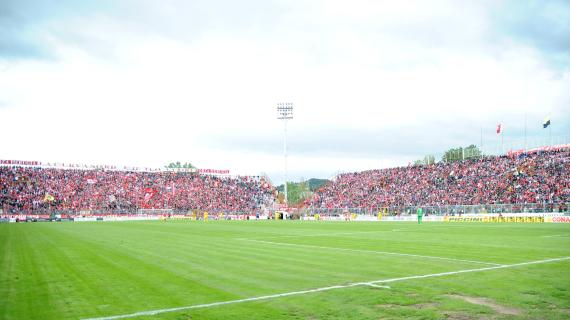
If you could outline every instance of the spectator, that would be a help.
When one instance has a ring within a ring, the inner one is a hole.
[[[342,174],[319,190],[307,204],[317,208],[374,208],[396,206],[432,206],[498,204],[529,203],[564,203],[570,201],[570,150],[542,152],[515,156],[488,157],[477,160],[468,160],[457,162],[394,168]]]
[[[234,178],[209,176],[183,172],[147,172],[38,168],[9,166],[0,167],[0,205],[5,211],[29,213],[50,209],[77,212],[83,210],[111,210],[162,209],[166,208],[185,211],[195,209],[211,211],[253,211],[265,205],[273,205],[275,189],[262,179],[247,177]]]

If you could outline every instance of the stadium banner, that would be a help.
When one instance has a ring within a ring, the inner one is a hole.
[[[97,221],[97,217],[75,217],[71,219],[75,222],[92,222]]]
[[[448,216],[444,217],[444,221],[449,222],[481,222],[485,223],[494,222],[509,222],[532,223],[540,223],[545,222],[545,217],[541,216],[468,216],[464,217]]]
[[[226,169],[197,169],[199,174],[217,175],[228,175],[230,174],[230,170]]]
[[[350,221],[363,222],[417,222],[417,216],[406,215],[396,216],[384,216],[379,220],[377,216],[369,215],[356,215],[356,217],[351,215]],[[315,214],[311,216],[305,216],[301,217],[302,220],[309,221],[348,221],[344,216],[331,216]],[[443,222],[445,217],[441,216],[425,216],[423,219],[424,222]]]
[[[533,153],[551,151],[558,151],[566,149],[570,149],[570,144],[559,144],[561,145],[548,146],[544,146],[531,149],[527,150],[523,149],[515,150],[511,150],[507,152],[508,157],[509,156],[517,156],[521,154],[528,153]]]
[[[14,160],[0,160],[0,165],[4,165],[9,166],[7,165],[13,166],[11,165],[20,166],[40,166],[43,164],[39,161],[32,161]]]
[[[560,212],[516,212],[512,213],[471,213],[461,214],[461,217],[497,217],[501,216],[506,217],[535,217],[558,216],[564,216],[564,213]]]
[[[160,220],[161,216],[155,215],[146,215],[142,216],[136,215],[138,216],[106,216],[102,217],[102,221],[143,221],[156,220]]]
[[[558,223],[570,223],[570,216],[555,216],[553,217],[549,217],[545,218],[545,222]]]
[[[268,220],[269,216],[267,215],[248,215],[248,220]]]
[[[351,220],[354,221],[378,221],[378,217],[377,216],[369,215],[356,215],[355,217],[351,215]]]
[[[159,215],[101,215],[97,216],[75,217],[70,217],[70,220],[76,222],[92,222],[101,221],[105,222],[105,221],[109,222],[130,221],[143,221],[156,220],[160,220],[161,216]]]
[[[381,221],[391,221],[393,222],[402,221],[417,222],[418,220],[417,216],[409,215],[411,216],[384,216]],[[442,216],[424,216],[422,219],[423,222],[440,222],[444,221],[444,217]]]

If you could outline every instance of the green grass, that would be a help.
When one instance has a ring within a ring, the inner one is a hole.
[[[128,314],[142,311],[196,305],[376,280],[489,267],[494,265],[484,263],[508,264],[570,256],[570,225],[559,224],[427,223],[422,224],[383,222],[364,223],[277,221],[214,221],[194,222],[117,222],[0,224],[0,319],[75,319]],[[433,319],[525,318],[570,319],[570,259],[556,262],[392,282],[389,289],[362,285],[312,293],[138,317],[142,319],[371,319],[402,318]],[[507,314],[490,306],[468,302],[458,296],[484,299],[492,304],[516,310],[517,315]],[[431,256],[435,258],[385,254],[377,251]]]

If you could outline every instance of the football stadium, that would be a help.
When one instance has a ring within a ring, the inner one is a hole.
[[[0,2],[0,319],[508,319],[570,319],[570,27],[570,5],[565,1],[350,1],[80,1],[53,2],[28,0]]]

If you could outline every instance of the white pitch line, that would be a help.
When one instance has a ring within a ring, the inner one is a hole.
[[[570,236],[570,234],[559,234],[557,235],[553,235],[541,236],[545,238],[556,237],[566,237]]]
[[[385,288],[389,289],[392,287],[383,285],[379,285],[372,283],[366,283],[368,284],[364,284],[371,287],[380,288]]]
[[[299,244],[285,243],[281,243],[261,240],[245,239],[240,240],[247,241],[256,242],[283,246],[288,246],[303,247],[323,249],[342,251],[353,252],[368,253],[379,254],[392,255],[413,257],[443,260],[460,262],[482,264],[497,266],[500,266],[501,264],[473,260],[469,260],[452,258],[433,256],[421,255],[404,253],[381,251],[354,249],[333,247]]]
[[[268,295],[234,300],[215,302],[211,303],[187,306],[163,309],[150,310],[127,314],[93,318],[84,318],[84,320],[110,320],[136,317],[141,316],[150,316],[158,314],[186,310],[212,307],[231,304],[272,299],[282,297],[326,291],[337,289],[341,289],[365,285],[366,286],[374,285],[377,283],[386,283],[417,279],[436,277],[466,273],[510,268],[527,265],[538,264],[561,261],[570,259],[569,257],[556,258],[525,262],[507,265],[503,265],[473,269],[462,270],[432,274],[420,275],[396,278],[353,283],[342,285],[338,285],[319,288]]]
[[[556,258],[534,261],[525,262],[513,264],[505,265],[501,265],[489,267],[463,270],[447,272],[417,276],[411,276],[391,279],[383,280],[377,280],[364,283],[364,284],[387,283],[415,279],[438,277],[457,274],[466,273],[489,270],[509,268],[528,265],[544,263],[560,261],[566,260],[570,259],[570,257],[559,257],[561,258]]]
[[[377,230],[373,231],[369,231],[351,232],[328,233],[314,234],[310,234],[290,235],[270,236],[265,238],[280,238],[301,237],[310,237],[327,236],[346,235],[367,234],[372,233],[391,232],[388,230]]]
[[[308,237],[330,236],[345,235],[367,234],[371,233],[390,232],[389,230],[376,230],[374,231],[370,231],[352,232],[330,233],[310,234],[288,235],[277,235],[273,236],[269,235],[262,239],[287,238]],[[241,237],[243,238],[233,238],[236,240],[255,240],[257,239],[245,238]]]

